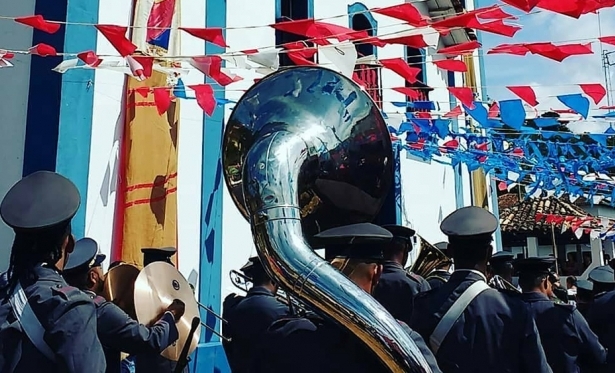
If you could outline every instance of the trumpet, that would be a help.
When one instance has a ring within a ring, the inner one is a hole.
[[[489,285],[494,288],[503,290],[507,290],[516,292],[521,293],[521,291],[515,286],[511,283],[500,276],[498,275],[494,275],[489,281]]]
[[[417,235],[421,245],[421,251],[412,265],[405,270],[426,278],[433,270],[439,268],[442,264],[452,263],[451,259],[435,246],[431,244],[422,237]]]
[[[300,303],[295,299],[291,297],[282,290],[278,289],[275,295],[276,299],[280,302],[284,304],[289,307],[291,314],[298,315],[307,315],[312,313],[307,310],[305,305]],[[246,293],[249,291],[250,285],[253,282],[251,278],[240,272],[235,270],[231,270],[229,274],[232,284],[238,289]]]

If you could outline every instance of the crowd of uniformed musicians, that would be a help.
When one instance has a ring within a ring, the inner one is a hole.
[[[578,281],[574,303],[552,269],[556,260],[552,257],[516,259],[508,253],[492,254],[492,235],[498,225],[497,219],[483,208],[466,207],[455,211],[442,221],[440,228],[449,241],[435,245],[448,257],[425,279],[404,269],[413,245],[414,230],[402,226],[362,223],[325,230],[314,237],[325,251],[324,258],[391,313],[419,348],[433,372],[533,372],[615,372],[615,277],[611,266],[598,267],[591,272],[588,281]],[[184,313],[184,302],[175,299],[158,320],[147,326],[140,324],[117,306],[101,297],[104,274],[100,266],[105,259],[94,240],[85,238],[75,242],[70,223],[80,204],[79,192],[69,180],[53,172],[36,172],[19,181],[5,196],[0,206],[1,219],[16,232],[8,269],[0,279],[0,372],[120,372],[130,361],[137,372],[176,372],[180,369],[159,354],[178,339],[177,322]],[[237,373],[318,372],[379,372],[387,370],[362,341],[288,298],[280,298],[276,283],[269,277],[256,256],[241,269],[253,284],[245,296],[232,294],[223,301],[223,334],[231,338],[224,346],[232,371]],[[144,249],[144,262],[169,261],[175,250]],[[120,362],[120,353],[127,353],[130,357]]]
[[[551,256],[517,259],[510,253],[500,252],[492,255],[492,235],[498,227],[497,218],[483,208],[467,207],[455,211],[442,221],[440,228],[449,241],[434,245],[449,258],[424,278],[405,269],[415,232],[404,226],[379,226],[363,223],[324,231],[316,236],[328,261],[374,298],[399,321],[415,342],[434,372],[493,373],[498,372],[615,372],[615,278],[611,266],[598,267],[591,272],[588,281],[577,281],[576,300],[571,298],[554,271],[555,258]],[[232,294],[223,302],[223,317],[229,321],[223,330],[231,339],[224,347],[233,372],[271,373],[284,372],[381,372],[388,371],[361,341],[338,326],[304,309],[299,312],[277,294],[277,286],[267,275],[258,258],[254,257],[241,269],[254,283],[245,296]]]

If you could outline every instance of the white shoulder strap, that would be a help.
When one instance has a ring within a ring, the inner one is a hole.
[[[9,300],[16,317],[28,338],[41,353],[51,360],[55,362],[55,355],[44,339],[45,330],[34,313],[28,302],[27,296],[19,283],[18,282]]]
[[[442,342],[449,332],[452,327],[458,319],[475,297],[484,291],[490,288],[484,281],[476,281],[467,289],[461,295],[453,304],[445,314],[437,325],[429,339],[432,352],[436,355]]]

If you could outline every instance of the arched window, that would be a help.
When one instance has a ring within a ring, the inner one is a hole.
[[[294,20],[308,19],[313,17],[313,0],[276,0],[276,23]],[[276,30],[276,46],[280,46],[284,44],[297,42],[305,40],[306,38],[298,35]],[[291,66],[295,65],[286,53],[280,53],[280,66]],[[311,46],[313,43],[306,43]]]
[[[360,80],[365,83],[366,90],[380,109],[382,107],[382,93],[380,77],[380,67],[375,64],[365,63],[355,65],[355,72]],[[369,36],[376,36],[378,33],[377,29],[378,25],[376,20],[365,5],[357,2],[348,6],[349,23],[349,27],[357,31],[366,31]],[[377,50],[375,46],[364,42],[357,42],[356,47],[359,58],[370,56],[377,57]]]

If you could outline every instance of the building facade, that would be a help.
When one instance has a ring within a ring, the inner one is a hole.
[[[123,128],[125,121],[126,67],[98,69],[72,69],[62,74],[52,71],[62,58],[16,55],[13,68],[0,68],[0,80],[12,89],[0,90],[0,110],[3,114],[0,151],[3,176],[0,180],[0,197],[23,175],[42,169],[58,171],[74,181],[82,193],[82,205],[74,221],[73,231],[77,237],[87,236],[96,239],[105,253],[110,254],[116,227],[116,207]],[[179,114],[177,177],[177,239],[179,269],[186,277],[193,272],[199,273],[199,302],[218,310],[224,296],[235,291],[228,276],[229,270],[238,268],[256,253],[248,224],[236,209],[220,176],[221,140],[225,121],[231,113],[232,104],[221,104],[212,116],[205,115],[195,100],[183,100]],[[370,36],[392,37],[411,28],[401,21],[372,12],[371,8],[392,6],[403,2],[394,0],[365,0],[361,2],[320,0],[204,0],[178,0],[170,27],[223,27],[228,50],[243,51],[301,41],[299,37],[265,26],[287,20],[313,18],[357,30],[366,30]],[[432,102],[435,113],[445,113],[457,105],[446,86],[462,86],[467,76],[440,70],[430,62],[439,58],[435,49],[470,41],[473,33],[458,29],[441,38],[432,29],[424,38],[436,38],[435,47],[418,49],[396,44],[378,48],[368,44],[357,45],[358,62],[355,71],[386,116],[390,126],[398,128],[408,110],[398,104],[408,101],[407,97],[391,88],[406,86],[420,91],[419,101]],[[117,56],[117,50],[89,24],[133,25],[139,17],[147,19],[153,5],[171,0],[140,0],[138,6],[122,0],[72,0],[63,7],[40,0],[22,0],[4,8],[0,16],[12,17],[40,14],[47,19],[68,22],[57,34],[49,35],[10,21],[0,20],[0,49],[25,50],[39,43],[52,44],[57,50],[72,53],[93,49],[99,55]],[[395,222],[413,227],[427,241],[434,243],[445,239],[439,229],[439,222],[455,208],[472,204],[471,179],[464,165],[453,170],[452,166],[409,158],[402,149],[399,154],[399,176],[401,180],[400,206],[395,213]],[[215,91],[218,103],[235,101],[262,75],[253,66],[249,69],[226,58],[226,69],[244,79]],[[224,49],[187,35],[172,35],[167,45],[170,54],[177,56],[203,56],[223,53]],[[223,353],[215,336],[204,332],[203,343],[194,362],[204,371],[225,371]],[[426,0],[412,3],[425,15],[437,19],[474,8],[470,2]],[[397,74],[378,65],[377,60],[398,57],[421,69],[418,83],[408,84]],[[199,70],[181,67],[183,85],[202,84],[206,78]],[[0,224],[0,244],[7,249],[11,246],[12,232]],[[471,73],[480,88],[480,63],[474,63]],[[0,268],[5,268],[8,260],[8,249],[0,252]],[[326,57],[320,52],[311,58],[327,66]],[[286,54],[280,54],[280,66],[293,64]],[[144,32],[138,27],[132,30],[133,41]],[[461,119],[452,127],[466,125]],[[206,318],[214,327],[215,319]]]

